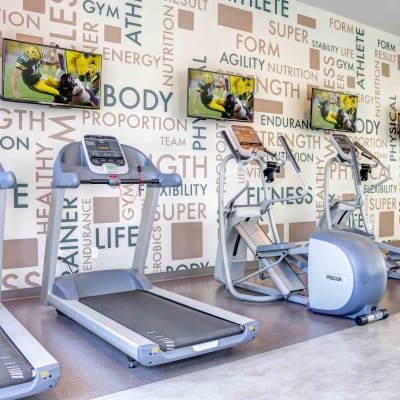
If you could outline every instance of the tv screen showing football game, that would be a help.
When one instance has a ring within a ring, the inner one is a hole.
[[[356,132],[356,123],[357,115],[358,97],[355,95],[321,89],[317,89],[313,88],[311,100],[311,128],[316,129],[322,129],[343,131],[350,132]]]
[[[100,108],[101,80],[101,55],[74,50],[65,49],[55,46],[51,46],[7,39],[3,39],[2,56],[2,100],[56,105],[70,107],[91,108],[96,109]]]
[[[188,68],[188,75],[187,98],[187,117],[206,118],[253,122],[254,104],[254,78],[217,72]]]

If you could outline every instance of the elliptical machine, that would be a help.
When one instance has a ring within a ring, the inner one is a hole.
[[[330,135],[330,140],[337,153],[328,160],[325,166],[324,195],[324,212],[319,221],[317,229],[322,230],[331,229],[344,231],[348,231],[371,238],[381,250],[385,252],[385,259],[389,278],[400,279],[400,248],[389,244],[376,241],[368,220],[366,216],[365,203],[365,195],[371,192],[392,178],[389,168],[381,162],[382,161],[361,144],[356,141],[354,143],[344,134],[334,133]],[[340,198],[336,197],[330,193],[329,180],[329,176],[331,168],[334,163],[351,169],[355,192],[353,198]],[[380,177],[377,182],[368,186],[362,187],[363,183],[368,181],[372,172],[376,168],[380,169],[379,174]],[[355,227],[354,218],[355,211],[358,211],[364,229],[359,229]]]
[[[298,195],[275,199],[271,198],[269,190],[275,174],[287,163],[279,154],[266,150],[253,127],[233,125],[221,133],[231,152],[221,161],[219,185],[219,239],[215,270],[215,279],[224,284],[231,294],[237,299],[256,302],[269,302],[282,299],[305,305],[315,312],[352,318],[360,325],[386,318],[389,312],[378,307],[386,287],[386,269],[382,254],[371,242],[369,238],[348,232],[334,231],[321,231],[312,233],[308,246],[301,247],[294,243],[284,243],[280,241],[271,206],[278,202],[285,203],[303,198],[308,194],[309,190],[298,165],[283,136],[279,140],[291,165],[302,184],[302,192]],[[250,177],[246,167],[251,164],[257,166],[262,187],[262,200],[256,205],[240,204],[239,200],[249,187]],[[235,161],[244,178],[243,186],[232,198],[225,200],[224,183],[226,179],[227,164],[231,159]],[[247,270],[247,249],[250,249],[258,263],[256,270]],[[265,233],[260,224],[260,218],[267,218],[270,234]],[[308,272],[308,288],[298,276]],[[266,277],[275,287],[264,285]],[[308,297],[304,294],[308,289]]]

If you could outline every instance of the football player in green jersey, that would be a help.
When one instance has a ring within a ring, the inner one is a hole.
[[[57,88],[61,85],[55,78],[48,75],[43,74],[40,72],[40,68],[43,61],[43,51],[39,45],[30,45],[17,59],[15,67],[11,77],[11,84],[14,97],[19,98],[20,94],[17,89],[17,85],[18,79],[22,76],[23,81],[31,90],[46,94],[53,96],[56,102],[65,102],[65,98],[61,96]]]
[[[196,115],[200,115],[198,106],[199,98],[204,106],[210,109],[221,112],[221,113],[225,113],[225,101],[222,97],[215,94],[214,92],[214,88],[224,88],[224,83],[219,84],[215,83],[212,73],[207,72],[203,74],[203,79],[199,81],[195,91],[193,99],[194,112]]]
[[[326,121],[336,126],[337,124],[337,110],[338,108],[337,99],[333,93],[331,97],[328,92],[322,92],[319,102],[316,115],[317,119],[320,116]]]

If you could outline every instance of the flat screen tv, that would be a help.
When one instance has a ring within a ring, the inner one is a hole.
[[[254,78],[235,75],[201,69],[188,68],[188,73],[187,96],[187,116],[191,117],[253,122],[254,104]]]
[[[3,39],[2,48],[2,88],[1,95],[3,100],[31,103],[48,104],[70,107],[91,108],[96,109],[100,108],[102,61],[101,55],[74,50],[65,49],[55,46],[51,46],[8,39]]]
[[[357,109],[358,103],[358,96],[339,92],[313,88],[311,100],[311,129],[321,129],[342,131],[349,132],[356,132]]]

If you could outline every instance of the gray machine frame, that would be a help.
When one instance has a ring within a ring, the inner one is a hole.
[[[220,228],[215,273],[216,280],[225,284],[232,295],[241,300],[257,302],[271,302],[282,299],[308,305],[308,298],[301,293],[306,287],[298,275],[286,260],[290,258],[301,270],[306,271],[308,249],[292,243],[281,243],[272,209],[273,203],[300,200],[310,192],[299,167],[292,154],[283,136],[278,137],[280,142],[284,149],[289,161],[294,168],[300,180],[302,188],[301,194],[280,199],[272,199],[265,179],[262,179],[263,200],[259,204],[251,205],[239,205],[235,203],[248,188],[250,184],[250,177],[246,169],[247,165],[256,164],[260,172],[264,171],[266,165],[265,158],[273,159],[275,163],[271,165],[271,174],[277,171],[286,164],[285,160],[276,153],[267,150],[259,140],[253,128],[244,126],[232,125],[225,131],[220,132],[231,150],[221,162],[219,185],[219,203],[218,207]],[[227,165],[231,160],[235,160],[244,180],[242,187],[234,196],[227,200],[225,198],[224,180]],[[245,272],[247,261],[247,248],[249,248],[259,262],[259,267],[254,271]],[[255,283],[253,277],[268,275],[276,286],[275,288]],[[248,142],[248,150],[244,150],[233,131],[243,132]],[[237,238],[237,233],[244,239],[240,243],[235,256],[228,255],[228,247],[233,248]],[[266,216],[270,234],[266,234],[259,225],[259,219]],[[240,288],[257,294],[251,294],[235,289]],[[238,269],[240,273],[234,274],[234,269]],[[236,266],[231,269],[228,264]],[[231,232],[228,238],[227,232]]]
[[[361,325],[388,317],[387,310],[379,310],[379,302],[386,287],[385,265],[380,252],[369,243],[371,239],[347,232],[314,232],[307,245],[280,242],[272,210],[274,204],[302,199],[310,192],[302,173],[283,135],[279,137],[279,141],[285,152],[286,157],[299,179],[302,188],[299,194],[282,198],[272,199],[268,186],[274,179],[274,174],[287,163],[281,156],[265,148],[252,127],[233,124],[220,134],[226,142],[230,151],[222,161],[220,167],[218,216],[219,220],[219,240],[216,260],[215,279],[223,284],[236,299],[257,302],[272,302],[281,299],[305,305],[313,311],[355,319],[357,324]],[[333,289],[327,282],[333,280],[340,282],[350,281],[349,276],[334,271],[343,271],[344,266],[335,266],[334,257],[344,254],[351,259],[353,287],[348,302],[335,309],[334,300],[344,299],[344,288],[341,292],[333,290],[330,295],[324,292],[324,288]],[[253,205],[239,204],[240,198],[250,185],[250,177],[246,165],[257,165],[262,184],[262,192],[259,203]],[[235,161],[244,179],[241,188],[229,199],[225,199],[225,186],[227,165],[231,160]],[[248,248],[258,263],[258,269],[247,268],[247,252]],[[329,244],[325,249],[326,253],[317,255],[317,250],[324,244]],[[299,276],[308,272],[308,288]],[[265,232],[259,223],[268,224],[269,232]],[[261,283],[267,277],[274,287]],[[340,251],[334,252],[330,253],[335,246]],[[310,296],[304,295],[307,288]],[[325,271],[326,267],[334,270]]]
[[[25,328],[8,310],[1,302],[0,305],[0,327],[10,340],[17,350],[22,356],[32,366],[32,378],[30,381],[0,388],[0,398],[3,400],[10,400],[17,399],[37,394],[54,388],[58,383],[60,376],[60,368],[58,363],[51,355]],[[15,176],[10,172],[5,172],[0,164],[0,261],[3,260],[3,249],[6,190],[15,186]],[[2,270],[3,262],[1,261],[0,266],[0,277]],[[0,291],[0,300],[1,298],[1,289]]]
[[[65,188],[78,188],[82,183],[114,184],[106,174],[94,174],[82,161],[80,143],[70,143],[62,148],[54,163],[52,190],[49,218],[49,226],[46,244],[41,299],[43,305],[50,305],[114,346],[127,355],[129,359],[146,366],[158,365],[223,349],[253,340],[258,332],[258,324],[255,320],[152,286],[144,274],[144,268],[150,242],[153,223],[161,187],[170,186],[178,186],[182,183],[180,176],[174,173],[166,174],[160,172],[142,152],[128,145],[121,145],[129,166],[129,173],[117,177],[118,183],[145,184],[146,189],[136,246],[131,267],[123,270],[112,269],[82,273],[67,277],[55,277]],[[156,342],[132,330],[82,303],[71,288],[71,281],[79,281],[84,293],[89,296],[97,294],[142,290],[198,311],[241,325],[241,333],[203,343],[163,351]],[[90,275],[90,279],[85,278]]]
[[[355,140],[353,143],[347,135],[338,133],[330,133],[330,140],[337,153],[326,161],[325,169],[324,190],[324,212],[319,221],[318,225],[318,229],[329,229],[344,230],[367,236],[371,238],[381,250],[385,251],[385,259],[388,271],[388,278],[400,279],[400,247],[375,240],[375,236],[366,217],[365,204],[365,195],[392,179],[390,169],[377,157],[365,147]],[[330,171],[334,163],[351,169],[354,186],[354,196],[350,199],[346,199],[335,197],[330,194]],[[371,172],[374,168],[380,168],[379,174],[380,178],[374,183],[363,189],[363,182],[367,181]],[[354,227],[353,219],[355,210],[359,211],[364,228],[363,230]]]

